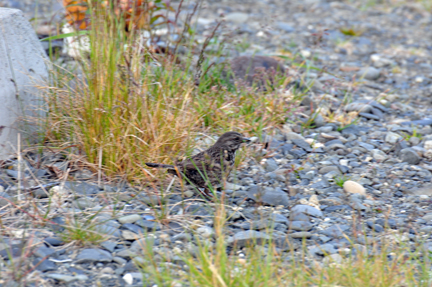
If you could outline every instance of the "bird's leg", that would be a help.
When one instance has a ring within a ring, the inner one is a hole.
[[[206,198],[213,198],[213,196],[207,188],[205,188],[201,191],[202,190],[198,189],[202,195]]]

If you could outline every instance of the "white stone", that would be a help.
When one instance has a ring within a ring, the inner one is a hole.
[[[124,275],[123,278],[123,279],[127,284],[132,285],[133,283],[133,279],[134,279],[132,275],[129,273],[128,273]]]
[[[22,143],[32,143],[37,137],[37,130],[36,125],[25,124],[23,120],[24,116],[32,117],[32,123],[37,124],[43,114],[43,102],[40,96],[40,91],[34,86],[38,84],[41,85],[48,77],[48,73],[46,65],[47,57],[32,27],[20,10],[14,9],[0,8],[0,100],[2,104],[0,106],[0,160],[5,159],[17,152],[18,144],[18,134],[21,134],[21,139]]]
[[[225,187],[227,190],[231,190],[236,191],[244,188],[243,187],[243,186],[232,183],[227,182],[225,185]]]
[[[417,76],[415,79],[416,82],[418,83],[422,83],[424,81],[423,77]]]
[[[237,12],[232,12],[234,13],[230,13],[225,16],[225,20],[227,21],[231,21],[238,24],[244,23],[248,20],[249,16],[247,13]]]
[[[215,232],[214,231],[211,227],[206,226],[202,226],[197,229],[197,233],[204,237],[205,238],[209,238],[213,236]]]
[[[343,187],[344,190],[349,193],[355,193],[360,194],[366,196],[366,191],[364,187],[360,184],[356,182],[349,180],[344,182]]]
[[[304,58],[308,58],[311,57],[311,52],[308,50],[301,50],[300,53]]]
[[[133,215],[128,215],[118,218],[118,221],[123,224],[128,223],[133,223],[139,220],[140,218],[141,220],[141,216],[137,214],[131,214]]]
[[[426,140],[424,143],[424,148],[427,150],[431,150],[432,148],[432,140]]]
[[[400,135],[393,132],[389,132],[386,134],[385,141],[391,144],[395,144],[396,143],[403,138]]]
[[[324,264],[328,264],[332,263],[341,264],[343,261],[343,257],[341,255],[337,254],[332,254],[330,255],[325,257],[323,261]]]
[[[138,235],[135,233],[131,231],[127,230],[122,230],[122,234],[121,232],[122,237],[126,240],[136,240],[138,239]]]
[[[74,59],[78,59],[85,58],[89,54],[90,50],[90,41],[88,35],[82,35],[78,36],[72,36],[64,38],[63,54],[67,54]],[[62,27],[62,32],[65,34],[74,33],[76,32],[74,28],[67,23]]]
[[[387,155],[382,151],[378,149],[373,149],[371,152],[372,155],[375,160],[379,162],[384,161],[386,158],[387,160]]]

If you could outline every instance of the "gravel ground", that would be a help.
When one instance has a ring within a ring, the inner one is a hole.
[[[230,217],[227,229],[228,245],[243,246],[255,238],[268,238],[268,229],[274,229],[277,247],[288,255],[300,256],[303,239],[311,260],[324,261],[328,256],[337,261],[351,244],[344,235],[354,240],[356,248],[350,251],[362,250],[369,244],[383,238],[402,241],[409,246],[424,240],[428,249],[432,251],[432,121],[431,110],[432,88],[432,14],[420,4],[407,4],[365,7],[351,2],[318,0],[294,1],[255,1],[209,1],[198,17],[198,26],[204,30],[223,14],[226,21],[226,29],[235,30],[236,47],[231,55],[295,55],[311,61],[314,66],[327,71],[299,70],[302,78],[314,84],[308,96],[321,110],[313,126],[302,131],[301,124],[287,124],[267,138],[262,160],[246,159],[239,170],[232,174],[226,190]],[[158,208],[151,208],[159,199],[157,195],[125,185],[121,186],[99,185],[85,180],[93,178],[89,171],[71,172],[77,181],[61,185],[49,179],[55,174],[67,172],[68,159],[46,151],[43,158],[30,157],[21,163],[17,159],[6,162],[0,173],[0,189],[2,197],[8,199],[18,194],[17,180],[20,176],[38,199],[38,208],[47,212],[50,223],[36,229],[27,229],[19,219],[26,210],[11,210],[8,200],[0,199],[0,212],[4,214],[3,225],[7,231],[0,244],[0,255],[8,262],[7,247],[12,247],[12,257],[19,257],[31,245],[34,251],[26,266],[37,265],[31,276],[50,286],[66,283],[72,286],[124,286],[124,278],[134,278],[133,284],[140,286],[141,275],[130,259],[140,254],[142,233],[153,240],[156,256],[168,256],[182,268],[181,260],[176,260],[178,251],[196,249],[195,239],[214,242],[213,207],[200,200],[189,199],[180,204],[182,197],[176,194],[168,195],[166,204],[170,207],[171,221],[161,225],[154,221]],[[97,231],[107,234],[107,240],[97,247],[87,248],[65,244],[59,236],[64,230],[59,224],[72,221],[74,213],[84,217],[96,213]],[[331,122],[329,112],[343,111],[347,118],[350,112],[360,112],[359,120],[353,125],[345,126],[342,119]],[[49,208],[46,194],[40,183],[46,184],[45,189],[59,195],[59,200],[53,199]],[[7,0],[0,3],[11,6],[18,1]],[[312,112],[307,110],[303,113],[305,122]],[[35,162],[44,162],[37,168]]]

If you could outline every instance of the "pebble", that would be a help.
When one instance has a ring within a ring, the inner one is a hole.
[[[344,236],[344,232],[350,229],[348,225],[340,224],[336,224],[329,227],[322,231],[320,232],[323,234],[329,237],[336,238],[340,238]]]
[[[424,143],[424,147],[427,151],[428,150],[432,149],[432,140],[426,140]]]
[[[0,192],[0,207],[3,207],[9,205],[13,200],[8,194],[4,192]]]
[[[403,138],[399,135],[395,133],[391,132],[387,132],[385,139],[386,142],[391,144],[395,144]]]
[[[236,246],[240,248],[248,245],[253,243],[254,244],[261,244],[265,242],[270,239],[270,236],[269,236],[265,233],[253,230],[249,230],[247,231],[242,231],[238,232],[232,237],[228,239],[227,243],[232,246]]]
[[[310,254],[315,255],[325,256],[333,254],[337,252],[337,251],[333,245],[331,244],[323,244],[317,247],[312,247],[309,251]]]
[[[295,205],[291,210],[290,215],[290,219],[302,214],[307,215],[314,217],[320,218],[323,217],[323,212],[314,207],[307,205]]]
[[[361,112],[360,111],[359,116],[361,116],[368,119],[376,120],[380,120],[381,118],[380,116],[373,114]]]
[[[100,249],[95,248],[91,249],[85,249],[80,252],[75,259],[76,264],[83,263],[106,262],[111,262],[112,260],[112,256],[110,252]]]
[[[377,80],[380,76],[381,72],[380,70],[373,67],[366,67],[368,68],[364,68],[360,69],[357,73],[357,77],[361,79],[371,80],[372,81]]]
[[[372,111],[372,106],[368,104],[358,102],[354,102],[345,106],[344,110],[347,112],[359,112],[368,113]]]
[[[343,261],[343,257],[341,255],[337,254],[332,254],[330,255],[325,257],[323,261],[323,264],[328,264],[332,263],[341,264]]]
[[[344,182],[343,187],[344,191],[348,193],[353,193],[362,195],[366,196],[366,191],[364,187],[360,184],[356,182],[349,180],[348,180]]]
[[[72,275],[74,276],[69,275],[52,273],[45,275],[48,277],[56,280],[65,282],[66,283],[70,283],[76,281],[85,281],[89,279],[88,276],[84,275]]]
[[[292,238],[302,239],[303,238],[310,238],[312,237],[312,233],[310,232],[295,232],[288,235]]]
[[[260,19],[269,19],[268,6],[253,2],[231,2],[228,6],[219,1],[207,1],[207,7],[196,22],[197,43],[202,43],[208,29],[225,13],[225,24],[235,27],[233,58],[217,59],[218,62],[254,55],[279,55],[278,60],[264,56],[260,64],[263,68],[267,64],[286,65],[287,79],[294,79],[287,92],[277,87],[266,95],[275,105],[265,116],[280,116],[282,128],[264,127],[266,135],[261,134],[261,127],[245,127],[255,139],[242,155],[242,162],[231,174],[224,198],[227,216],[224,232],[229,253],[236,242],[239,248],[257,243],[256,249],[268,254],[267,240],[273,238],[278,254],[303,260],[301,249],[306,248],[318,264],[343,264],[345,256],[362,253],[366,256],[372,242],[381,248],[378,238],[397,243],[402,239],[407,248],[416,250],[418,242],[428,242],[432,233],[432,208],[429,201],[432,197],[432,120],[428,108],[432,68],[429,64],[425,25],[400,25],[399,32],[407,37],[392,37],[391,33],[381,33],[377,39],[374,30],[391,31],[395,23],[402,23],[405,18],[415,19],[414,24],[426,21],[428,17],[405,8],[401,16],[399,9],[379,12],[379,17],[369,17],[375,7],[359,11],[358,7],[337,2],[312,0],[314,9],[304,9],[304,3],[288,1],[281,17],[269,25],[261,23]],[[183,191],[187,199],[183,203],[176,181],[160,207],[161,195],[151,195],[152,187],[135,189],[132,183],[96,185],[91,170],[71,171],[64,186],[46,166],[52,166],[65,173],[70,165],[70,158],[57,153],[49,154],[32,153],[20,163],[14,158],[2,162],[0,173],[0,211],[7,212],[21,188],[33,188],[24,196],[34,196],[37,204],[45,204],[50,193],[54,195],[47,225],[29,228],[34,245],[29,260],[34,264],[37,277],[61,285],[78,285],[101,284],[105,286],[143,285],[142,276],[132,260],[145,264],[143,246],[153,249],[155,262],[162,263],[165,256],[175,272],[187,272],[181,254],[187,252],[196,257],[200,256],[198,240],[214,251],[215,238],[214,205],[196,199],[196,195],[190,188]],[[74,213],[79,220],[87,217],[97,213],[94,219],[96,232],[104,234],[104,241],[92,248],[68,244],[59,237],[70,220],[66,215]],[[323,43],[313,43],[317,38],[317,11],[321,16],[319,20],[331,28],[334,18],[356,18],[361,25],[366,23],[368,33],[352,38],[348,44],[339,45],[349,38],[336,29],[323,34]],[[4,238],[0,245],[0,255],[6,263],[8,256],[6,248],[10,246],[13,257],[22,256],[23,249],[15,239]],[[296,54],[315,65],[326,68],[328,72],[292,67],[284,57],[292,57]],[[300,107],[281,106],[303,85],[311,88]],[[229,105],[220,109],[230,117],[241,108]],[[198,137],[200,145],[207,146],[214,143],[214,137]],[[332,180],[343,174],[348,179],[341,188]],[[29,169],[21,174],[26,179],[20,188],[17,178],[21,167]],[[18,230],[11,235],[22,240],[25,233]],[[13,209],[17,219],[23,218],[23,211]],[[258,108],[251,114],[261,117],[263,112]],[[248,257],[241,257],[240,264],[248,264]],[[387,48],[393,46],[398,48],[396,55]],[[34,189],[39,183],[46,187],[47,193],[40,188]],[[413,49],[419,50],[413,55],[403,54]],[[425,244],[425,250],[432,250],[431,244]],[[310,120],[313,125],[306,125],[303,120]],[[354,231],[363,233],[355,239]],[[362,84],[353,86],[353,79]],[[213,53],[211,44],[206,50]],[[284,115],[277,114],[284,107]],[[283,7],[276,1],[274,7]]]
[[[122,224],[129,223],[133,223],[141,219],[141,216],[137,214],[130,214],[132,215],[123,216],[118,218],[117,220]]]
[[[284,31],[289,33],[295,31],[295,28],[289,24],[284,22],[277,22],[276,25],[276,27]]]
[[[209,238],[213,237],[215,233],[213,229],[213,228],[206,226],[202,226],[197,229],[197,233],[205,238]]]
[[[290,202],[287,194],[279,188],[261,188],[257,186],[253,186],[249,188],[248,193],[248,197],[258,202],[264,203],[273,206],[277,206],[281,205],[284,206],[288,206]]]
[[[310,223],[306,221],[291,221],[289,224],[289,228],[296,231],[308,231],[312,229],[313,225]]]
[[[249,16],[247,13],[237,12],[232,12],[234,13],[230,13],[225,16],[225,20],[228,21],[230,21],[239,24],[245,23],[249,18]]]
[[[267,159],[264,164],[264,169],[265,167],[266,172],[270,172],[274,171],[278,169],[278,165],[274,159],[272,158],[268,159]]]
[[[419,163],[421,159],[419,155],[417,153],[413,148],[404,148],[406,149],[402,149],[399,153],[399,158],[400,158],[402,162],[406,162],[410,164],[415,165],[419,164]]]
[[[371,153],[373,157],[377,162],[381,162],[387,159],[389,157],[382,151],[377,149],[373,149],[371,152]]]

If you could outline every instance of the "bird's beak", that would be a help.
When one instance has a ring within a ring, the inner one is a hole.
[[[252,141],[248,138],[243,137],[242,141],[243,139],[243,143],[249,143]]]

